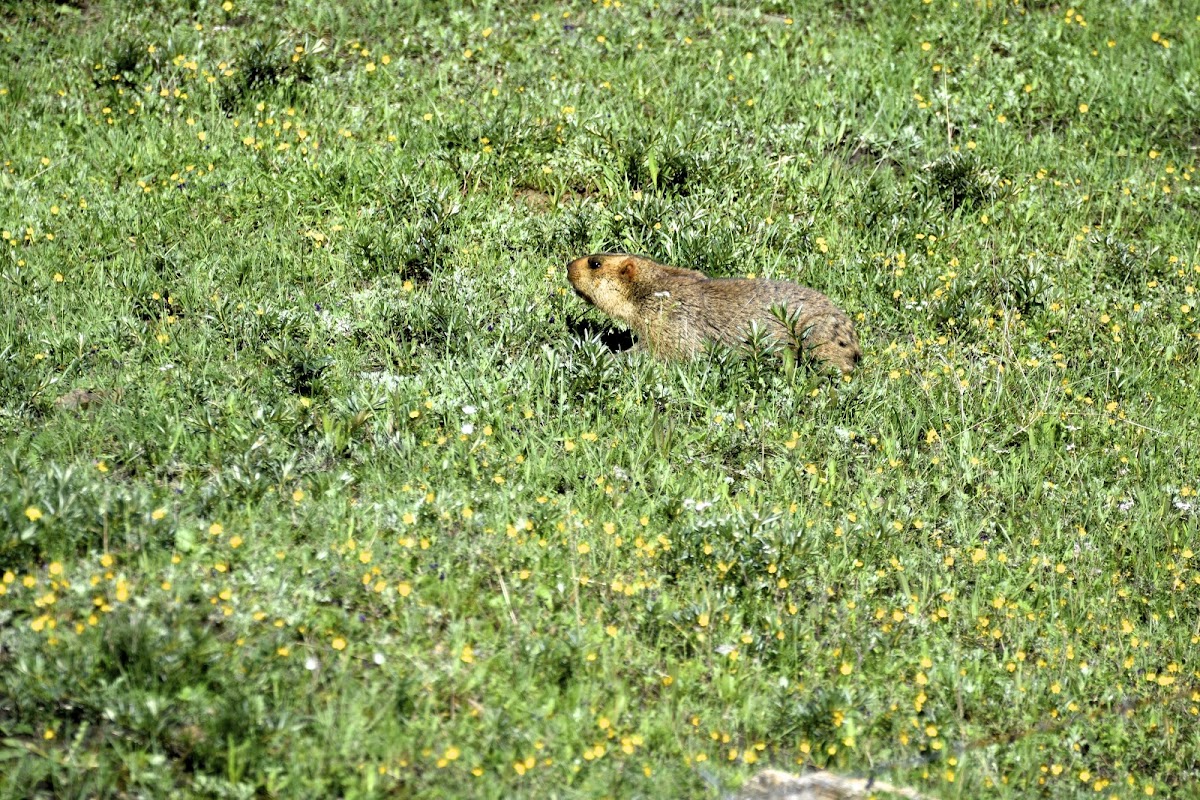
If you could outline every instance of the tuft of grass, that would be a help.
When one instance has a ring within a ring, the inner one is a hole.
[[[964,207],[968,210],[977,207],[985,201],[996,199],[995,185],[996,179],[987,175],[978,158],[972,154],[960,151],[953,151],[926,165],[925,170],[929,176],[930,187],[951,213]]]

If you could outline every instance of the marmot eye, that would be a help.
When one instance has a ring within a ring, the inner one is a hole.
[[[600,268],[601,264],[601,260],[597,258],[589,259],[588,264],[591,269],[596,269]]]

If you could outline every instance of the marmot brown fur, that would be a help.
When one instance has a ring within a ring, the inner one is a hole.
[[[786,316],[795,320],[794,330],[806,355],[831,363],[846,373],[852,371],[862,355],[851,318],[824,295],[791,282],[760,279],[712,279],[698,271],[661,265],[648,258],[628,254],[602,253],[578,258],[568,264],[568,278],[578,295],[605,313],[627,324],[639,337],[639,344],[659,358],[691,357],[702,351],[707,340],[736,345],[746,340],[752,321],[782,345],[793,342],[787,328],[771,310],[782,305]]]

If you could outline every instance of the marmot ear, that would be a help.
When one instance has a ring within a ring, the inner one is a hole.
[[[637,267],[635,259],[631,258],[627,258],[622,264],[620,268],[620,273],[623,278],[631,281],[636,279],[637,275]]]

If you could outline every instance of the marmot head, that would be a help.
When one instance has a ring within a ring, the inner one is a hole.
[[[636,256],[612,253],[598,253],[575,259],[567,265],[568,279],[577,295],[607,314],[627,322],[634,318],[636,314],[631,288],[637,280],[640,267],[644,260]]]
[[[671,292],[689,285],[708,280],[706,275],[698,271],[666,266],[645,257],[620,253],[598,253],[576,259],[568,264],[568,279],[579,296],[607,314],[636,327],[645,315],[647,303],[652,303],[656,313],[662,311],[662,298],[670,298]]]

